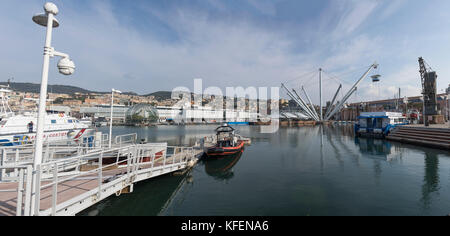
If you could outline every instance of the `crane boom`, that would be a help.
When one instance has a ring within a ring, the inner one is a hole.
[[[423,103],[423,118],[425,126],[429,126],[428,117],[430,115],[437,115],[437,95],[436,97],[437,91],[436,83],[437,77],[436,72],[431,70],[427,65],[425,61],[421,56],[418,60],[419,62],[419,70],[421,78],[422,87]]]
[[[419,71],[421,76],[422,90],[422,94],[424,94],[425,90],[425,78],[427,71],[424,60],[422,57],[419,57],[419,65],[420,69]]]

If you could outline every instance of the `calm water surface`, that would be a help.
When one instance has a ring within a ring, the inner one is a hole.
[[[84,211],[80,215],[261,215],[447,215],[450,211],[450,152],[380,140],[353,138],[351,126],[282,128],[275,134],[260,134],[260,127],[248,126],[237,126],[240,135],[252,138],[252,145],[247,147],[242,155],[238,157],[200,162],[190,173],[184,176],[164,176],[136,184],[133,193],[110,198]],[[130,133],[137,133],[140,138],[147,138],[149,142],[166,142],[170,145],[192,145],[197,138],[213,134],[216,126],[160,126],[144,128],[124,127],[114,127],[114,135]],[[108,132],[106,127],[100,129],[104,132]]]

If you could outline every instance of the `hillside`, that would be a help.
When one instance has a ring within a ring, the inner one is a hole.
[[[59,93],[68,94],[81,93],[85,94],[90,93],[111,93],[109,92],[104,92],[92,91],[84,89],[79,87],[67,85],[48,85],[48,92],[51,93]],[[11,82],[10,85],[11,88],[16,91],[22,92],[39,93],[40,91],[40,84],[30,83]],[[122,94],[133,95],[139,95],[133,92],[125,92]],[[6,85],[9,83],[5,82],[0,82],[0,85]]]
[[[155,96],[155,99],[159,100],[163,100],[170,99],[172,93],[168,91],[159,91],[157,92],[156,92],[144,95],[145,96]]]

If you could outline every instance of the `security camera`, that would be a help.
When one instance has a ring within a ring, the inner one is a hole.
[[[58,62],[57,66],[59,70],[60,73],[66,75],[70,75],[74,73],[75,69],[75,65],[73,61],[66,57],[64,57]]]
[[[48,2],[46,4],[45,2],[44,9],[47,12],[45,13],[50,13],[56,15],[58,14],[58,10],[57,6],[54,3]]]

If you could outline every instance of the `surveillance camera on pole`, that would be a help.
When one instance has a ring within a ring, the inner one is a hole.
[[[57,6],[53,3],[47,2],[44,6],[45,13],[38,14],[33,16],[32,19],[36,24],[46,27],[46,34],[44,50],[44,57],[42,71],[42,77],[40,93],[36,135],[34,165],[35,169],[42,161],[44,126],[44,122],[47,90],[49,66],[50,58],[55,56],[62,57],[58,63],[57,66],[60,73],[66,75],[70,75],[74,73],[75,69],[75,65],[74,63],[67,54],[55,51],[53,47],[51,47],[52,33],[53,28],[59,27],[59,22],[55,17],[59,11]]]
[[[66,57],[65,57],[61,59],[60,60],[57,65],[58,68],[60,73],[66,75],[70,75],[74,73],[75,69],[75,65],[73,61]]]

